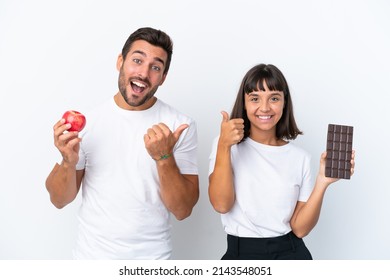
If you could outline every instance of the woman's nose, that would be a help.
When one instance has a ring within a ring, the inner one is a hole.
[[[270,109],[269,103],[267,102],[261,102],[260,101],[259,106],[260,111],[265,112],[269,111]]]

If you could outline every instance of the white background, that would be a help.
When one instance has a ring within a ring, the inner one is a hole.
[[[213,138],[218,134],[222,110],[231,110],[240,82],[247,70],[258,63],[272,63],[280,68],[288,80],[293,99],[296,119],[299,127],[305,133],[295,141],[313,156],[313,169],[317,170],[320,153],[325,149],[327,123],[334,123],[355,126],[354,145],[356,152],[356,170],[352,180],[341,180],[329,188],[325,198],[319,223],[305,240],[315,259],[390,259],[390,229],[389,150],[387,146],[389,137],[390,25],[390,4],[387,0],[267,1],[242,0],[206,1],[202,0],[110,1],[75,0],[59,1],[0,0],[0,255],[0,259],[70,259],[76,233],[77,220],[76,216],[80,198],[60,211],[51,205],[44,183],[47,176],[59,155],[53,144],[52,127],[66,109],[85,111],[117,92],[116,58],[129,34],[140,27],[149,26],[166,31],[174,40],[174,53],[170,72],[165,83],[157,92],[158,97],[194,118],[198,123],[199,143],[200,199],[191,217],[181,222],[173,221],[174,259],[219,259],[225,251],[226,243],[219,216],[209,204],[207,193],[208,156]]]

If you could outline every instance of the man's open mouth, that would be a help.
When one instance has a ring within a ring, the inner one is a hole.
[[[131,81],[130,84],[134,92],[138,93],[142,93],[146,87],[146,85],[145,84],[138,81]]]

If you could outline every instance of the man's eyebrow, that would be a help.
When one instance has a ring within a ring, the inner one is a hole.
[[[131,53],[133,54],[137,53],[143,55],[141,56],[146,56],[146,53],[140,50],[135,50]]]
[[[146,53],[140,50],[135,50],[131,53],[134,54],[139,54],[145,57],[146,57]],[[159,62],[163,64],[165,67],[165,63],[164,60],[159,57],[154,57],[154,60]]]

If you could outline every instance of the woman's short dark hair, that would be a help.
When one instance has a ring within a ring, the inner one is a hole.
[[[286,139],[288,140],[295,139],[298,135],[303,134],[297,127],[293,113],[293,106],[287,81],[281,71],[275,66],[271,64],[259,64],[249,70],[244,77],[241,83],[231,115],[230,119],[239,118],[244,119],[244,136],[242,141],[246,139],[250,134],[250,126],[251,126],[245,107],[245,94],[248,94],[254,91],[265,90],[262,82],[265,82],[269,90],[278,91],[282,91],[284,95],[284,107],[282,116],[276,126],[276,137],[279,139]]]
[[[167,59],[164,71],[164,75],[168,72],[170,65],[173,49],[173,43],[171,39],[165,32],[149,27],[140,28],[131,34],[125,43],[122,49],[122,56],[124,60],[125,60],[128,53],[133,43],[138,40],[144,40],[153,45],[161,48],[166,51],[167,55]]]

